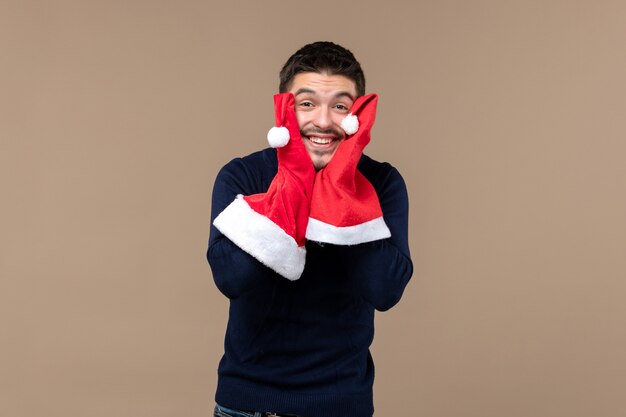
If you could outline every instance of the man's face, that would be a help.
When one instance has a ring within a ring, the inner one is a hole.
[[[354,81],[342,75],[329,75],[324,73],[310,72],[298,73],[294,78],[290,91],[295,96],[295,111],[304,144],[312,160],[316,170],[320,170],[330,162],[341,141],[345,139],[345,133],[341,127],[341,121],[348,113],[356,98],[356,86]]]

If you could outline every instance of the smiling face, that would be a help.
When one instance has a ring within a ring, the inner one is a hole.
[[[295,75],[289,91],[294,94],[296,115],[304,144],[312,160],[316,170],[320,170],[330,162],[341,141],[347,136],[341,127],[341,121],[349,112],[357,96],[355,82],[346,76],[314,72],[303,72]]]

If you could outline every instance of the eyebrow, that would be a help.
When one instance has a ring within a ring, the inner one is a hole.
[[[294,96],[296,96],[300,94],[304,94],[308,93],[310,94],[317,95],[316,91],[308,88],[300,88],[295,92]],[[349,93],[345,91],[341,91],[336,94],[335,93],[335,98],[347,97],[348,98],[353,101],[355,101],[355,99],[352,94]]]

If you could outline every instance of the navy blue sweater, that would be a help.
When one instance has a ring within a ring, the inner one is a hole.
[[[216,401],[223,406],[243,410],[264,411],[314,417],[370,417],[373,413],[373,394],[374,367],[369,350],[374,334],[374,310],[388,310],[399,301],[413,271],[408,244],[408,198],[404,181],[396,169],[387,163],[379,163],[364,155],[357,167],[377,190],[386,223],[391,231],[391,238],[352,246],[340,246],[307,242],[306,268],[298,281],[290,281],[280,276],[240,249],[212,226],[207,254],[217,288],[230,299],[229,319],[225,339],[225,353],[219,365]],[[244,157],[235,159],[222,168],[216,179],[212,201],[212,220],[234,200],[237,194],[249,195],[266,191],[277,171],[276,150],[269,148]]]

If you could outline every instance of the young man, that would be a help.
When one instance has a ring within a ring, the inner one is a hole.
[[[276,149],[269,148],[230,162],[218,173],[213,192],[211,227],[208,258],[217,288],[231,300],[225,343],[225,353],[219,365],[215,416],[372,417],[374,366],[369,350],[374,334],[374,310],[385,311],[398,302],[413,271],[408,244],[408,197],[403,179],[395,168],[362,155],[374,121],[377,99],[375,95],[365,96],[365,81],[360,65],[349,50],[329,42],[317,42],[305,46],[290,57],[280,73],[280,94],[275,96],[276,126],[267,138]]]

